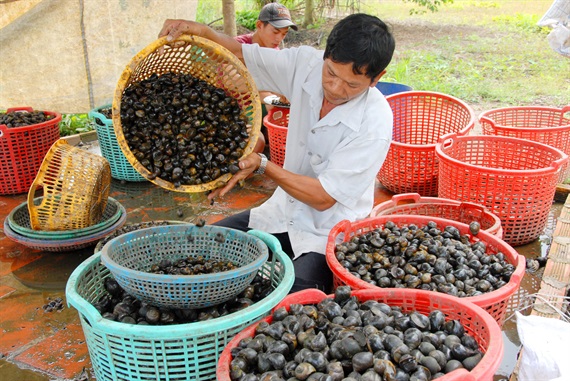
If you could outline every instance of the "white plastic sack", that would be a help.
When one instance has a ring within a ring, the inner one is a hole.
[[[560,54],[570,58],[570,0],[555,0],[549,9],[537,24],[540,26],[552,27],[552,30],[547,37],[547,40],[552,49]]]
[[[566,381],[570,380],[570,361],[568,347],[570,340],[570,324],[560,320],[531,315],[525,316],[516,311],[517,330],[522,347],[518,376],[518,381]]]

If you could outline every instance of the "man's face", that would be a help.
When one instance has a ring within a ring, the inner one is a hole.
[[[352,67],[352,63],[346,64],[336,63],[328,58],[323,61],[322,82],[325,99],[330,103],[336,105],[341,105],[359,96],[369,88],[375,86],[377,80],[372,80],[363,74],[354,74]]]
[[[278,47],[289,31],[289,27],[281,28],[280,29],[276,28],[269,23],[265,24],[258,20],[256,26],[258,35],[261,42],[259,45],[263,47],[274,48]]]

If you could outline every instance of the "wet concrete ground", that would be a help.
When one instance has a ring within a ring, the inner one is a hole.
[[[79,264],[93,254],[93,247],[70,252],[56,253],[33,250],[11,240],[0,231],[0,381],[7,381],[72,381],[92,381],[91,366],[85,340],[76,310],[65,303],[65,287],[68,277]],[[260,204],[272,193],[275,184],[260,176],[255,176],[242,188],[236,189],[214,205],[210,205],[204,194],[186,194],[167,191],[149,182],[127,183],[113,180],[110,196],[119,201],[128,210],[127,224],[157,220],[183,220],[191,223],[203,219],[209,223]],[[520,344],[516,332],[516,326],[513,321],[507,321],[504,326],[505,352],[503,361],[495,379],[500,380],[508,378],[514,369]],[[546,229],[544,237],[530,244],[515,248],[519,253],[529,257],[535,257],[547,251],[549,236],[552,232],[563,203],[557,202],[552,207],[551,220]],[[26,194],[11,196],[0,196],[0,219],[2,223],[11,210],[26,201]],[[529,294],[537,291],[537,279],[527,274],[523,280],[521,292]],[[64,299],[64,308],[54,312],[45,312],[43,306],[58,298]],[[377,203],[390,199],[393,195],[378,183],[375,197]]]

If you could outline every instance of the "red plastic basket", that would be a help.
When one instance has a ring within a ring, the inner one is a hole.
[[[476,118],[473,110],[464,102],[451,96],[435,92],[417,91],[408,91],[391,95],[386,97],[393,111],[394,121],[393,135],[391,145],[385,161],[377,176],[381,184],[394,193],[418,193],[423,196],[437,196],[438,188],[438,162],[435,153],[435,145],[440,137],[446,134],[454,132],[462,135],[468,133],[474,126]]]
[[[518,254],[512,247],[502,240],[484,231],[480,231],[475,237],[470,234],[468,225],[455,221],[428,216],[404,215],[390,215],[371,218],[352,223],[347,220],[342,221],[333,227],[329,235],[326,250],[326,257],[327,263],[333,274],[333,280],[335,288],[341,285],[348,285],[353,289],[389,290],[389,288],[380,288],[354,276],[337,261],[335,254],[335,248],[337,243],[349,241],[353,236],[361,235],[377,228],[383,228],[386,222],[391,221],[399,226],[413,224],[422,227],[431,221],[435,222],[439,227],[454,226],[463,234],[469,234],[473,242],[482,241],[487,245],[487,253],[493,253],[502,252],[507,262],[515,266],[516,268],[508,283],[499,289],[478,296],[457,298],[474,304],[484,309],[502,326],[511,296],[517,292],[525,272],[526,262],[524,256]]]
[[[439,381],[491,381],[502,360],[504,346],[500,329],[492,317],[481,308],[469,302],[443,294],[420,290],[395,289],[377,290],[359,290],[352,293],[359,301],[374,300],[385,303],[391,306],[400,306],[403,312],[417,311],[426,314],[436,309],[441,310],[448,319],[457,319],[464,325],[465,331],[476,339],[481,350],[484,354],[479,364],[470,371],[463,368],[449,373],[437,379]],[[216,375],[218,381],[230,381],[231,350],[237,346],[242,339],[254,336],[258,323],[253,324],[242,331],[231,340],[222,353],[219,360]],[[289,308],[290,304],[317,304],[328,296],[317,289],[310,289],[288,295],[273,311],[281,307]],[[272,322],[272,314],[260,321]]]
[[[484,134],[494,136],[504,136],[531,140],[549,145],[559,149],[570,156],[570,105],[562,108],[532,106],[520,107],[510,107],[494,109],[483,112],[480,116],[479,120]],[[565,171],[562,171],[562,182],[570,173],[570,168],[568,165]]]
[[[285,151],[289,119],[289,109],[273,107],[263,119],[263,123],[267,129],[269,141],[270,158],[272,162],[282,167],[285,159]]]
[[[433,197],[422,197],[416,193],[409,193],[405,194],[394,195],[391,200],[386,201],[375,206],[371,212],[370,217],[375,217],[385,215],[424,215],[452,220],[464,223],[469,225],[472,222],[478,222],[482,230],[501,238],[503,233],[500,219],[495,215],[491,213],[483,206],[467,202],[460,202],[455,200]]]
[[[547,222],[561,170],[568,160],[568,155],[553,147],[540,143],[518,138],[490,136],[457,136],[452,134],[441,138],[435,149],[440,162],[439,196],[466,202],[472,202],[486,207],[501,219],[504,240],[514,246],[521,245],[534,241],[542,232]]]
[[[0,195],[26,193],[35,178],[45,156],[52,145],[60,138],[59,125],[61,118],[61,113],[44,111],[44,114],[55,116],[47,122],[21,127],[9,128],[5,125],[0,125]],[[8,108],[7,112],[33,112],[31,107]]]

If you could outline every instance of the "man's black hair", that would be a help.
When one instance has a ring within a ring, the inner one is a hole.
[[[387,67],[391,60],[395,49],[395,41],[387,25],[377,17],[360,13],[356,13],[348,16],[337,23],[332,30],[328,38],[324,54],[324,58],[330,58],[333,62],[343,64],[352,63],[354,74],[363,74],[372,80],[377,76]]]

